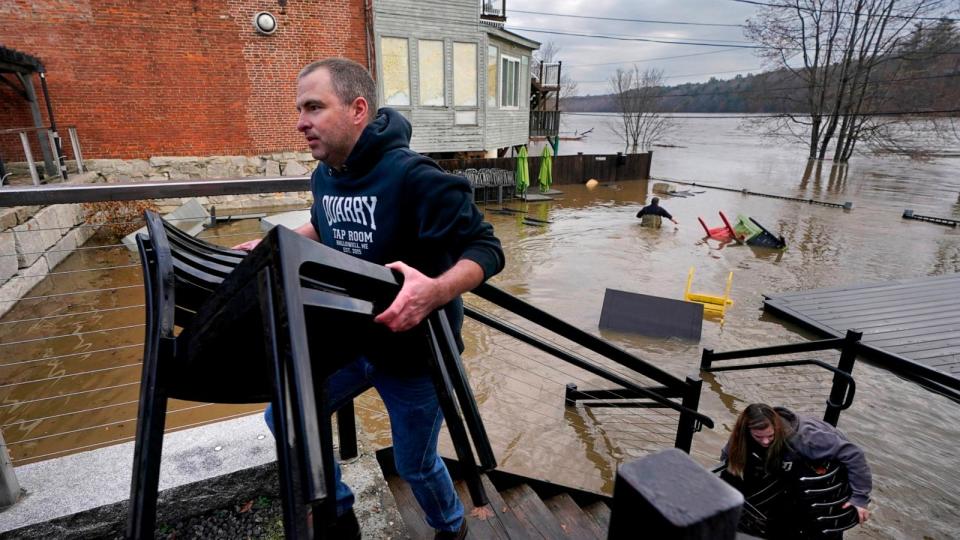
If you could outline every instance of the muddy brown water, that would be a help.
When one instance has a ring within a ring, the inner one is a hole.
[[[652,182],[627,181],[590,190],[580,185],[557,186],[564,194],[551,203],[510,203],[511,207],[549,224],[531,225],[520,216],[486,212],[506,248],[508,266],[492,283],[586,330],[598,334],[680,378],[696,371],[702,347],[727,350],[799,341],[816,337],[762,312],[762,294],[950,273],[960,271],[960,231],[899,218],[903,208],[945,217],[960,218],[958,160],[919,163],[864,158],[844,174],[831,176],[829,167],[804,179],[804,163],[793,151],[740,132],[733,120],[677,128],[687,148],[657,148],[652,174],[786,195],[855,204],[852,211],[706,189],[689,198],[663,197],[663,205],[680,220],[679,228],[666,223],[660,231],[640,228],[633,215],[649,194]],[[37,287],[0,321],[0,422],[13,459],[18,465],[133,437],[143,326],[143,294],[136,257],[124,248],[78,250]],[[585,390],[609,385],[468,320],[465,361],[501,467],[585,488],[610,492],[617,464],[673,445],[675,414],[655,410],[563,408],[563,385],[573,382]],[[853,407],[841,414],[840,427],[867,452],[874,475],[874,516],[869,524],[848,534],[852,538],[949,538],[960,529],[960,467],[954,446],[960,441],[960,406],[862,360],[854,367],[858,388]],[[738,412],[750,401],[764,401],[822,415],[831,377],[811,368],[705,375],[700,409],[718,424],[695,435],[692,456],[706,466],[712,466]],[[700,343],[648,338],[596,329],[606,287],[681,299],[689,267],[695,267],[694,291],[721,294],[728,272],[733,271],[733,304],[723,320],[706,318]],[[747,213],[785,237],[790,248],[781,253],[705,241],[696,216],[716,227],[718,209],[730,216]],[[175,429],[260,410],[260,405],[238,407],[173,401],[167,424]],[[374,393],[358,400],[360,420],[378,444],[389,444],[389,424]],[[240,221],[202,234],[226,246],[260,234],[257,221]],[[566,151],[594,151],[591,146],[611,143],[595,140],[567,144]],[[581,348],[520,323],[525,327],[582,354]],[[497,313],[497,309],[469,296],[470,305]],[[817,353],[816,358],[835,361],[835,353]],[[110,271],[85,270],[121,266]]]

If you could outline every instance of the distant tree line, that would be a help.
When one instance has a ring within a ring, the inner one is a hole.
[[[957,109],[960,102],[960,29],[954,21],[942,21],[931,24],[919,23],[885,65],[881,64],[870,85],[890,87],[891,101],[887,106],[888,110],[916,111]],[[691,83],[659,87],[659,106],[661,112],[710,113],[810,113],[806,97],[809,88],[800,77],[785,67],[758,74],[739,75],[727,80],[712,79],[703,83]],[[613,93],[604,95],[572,96],[564,98],[561,103],[562,110],[572,112],[618,112],[618,97]]]
[[[569,98],[562,101],[563,111],[624,113],[624,104],[643,100],[645,112],[730,113],[765,113],[773,116],[752,120],[753,127],[765,134],[800,141],[808,148],[809,159],[847,163],[859,143],[873,150],[922,157],[936,154],[960,139],[957,123],[960,106],[960,32],[954,19],[925,16],[938,6],[939,0],[786,0],[764,7],[746,25],[746,35],[764,47],[759,54],[772,69],[767,72],[702,83],[653,87],[646,85],[623,89],[623,85],[611,84],[612,94]]]

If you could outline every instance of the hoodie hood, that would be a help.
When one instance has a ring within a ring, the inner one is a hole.
[[[799,425],[799,419],[795,413],[784,407],[775,407],[774,410],[785,422],[789,428],[790,433],[787,435],[797,432]]]
[[[391,150],[408,147],[412,132],[412,127],[408,120],[395,110],[388,108],[382,108],[378,110],[376,118],[366,126],[342,168],[343,173],[354,175],[361,175],[375,165],[384,154]]]

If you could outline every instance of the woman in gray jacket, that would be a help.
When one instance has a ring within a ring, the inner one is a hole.
[[[783,407],[775,408],[758,403],[749,405],[738,419],[720,458],[727,463],[722,477],[745,493],[748,503],[765,508],[756,515],[763,521],[764,533],[779,537],[837,537],[843,529],[866,521],[871,513],[867,508],[872,487],[872,477],[863,451],[836,428],[816,418],[798,415]],[[751,506],[745,509],[745,515],[755,508]]]

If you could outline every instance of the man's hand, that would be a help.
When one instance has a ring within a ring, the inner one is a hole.
[[[867,508],[863,507],[855,507],[858,513],[858,518],[861,525],[866,522],[869,518],[870,512]],[[847,508],[854,505],[848,501],[844,504],[842,508]]]
[[[383,324],[396,333],[411,329],[427,317],[430,313],[444,304],[448,301],[437,279],[428,277],[412,267],[402,262],[393,262],[384,266],[403,273],[404,279],[402,288],[390,306],[376,317],[373,321]]]
[[[261,239],[253,239],[255,240],[250,240],[236,245],[232,247],[232,249],[246,251],[248,252],[253,250],[261,241]]]
[[[672,221],[674,225],[678,225],[678,221],[674,218],[671,218],[671,222]]]

